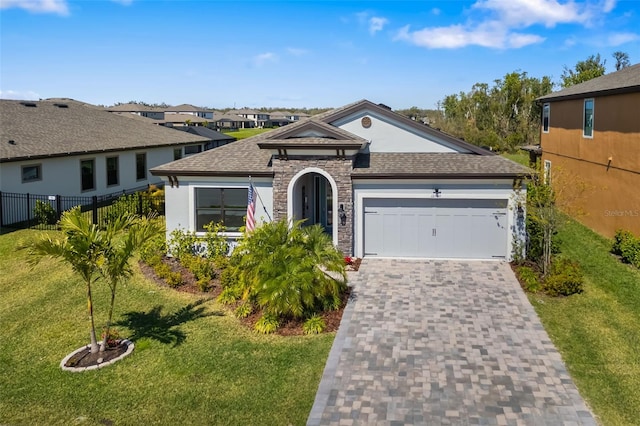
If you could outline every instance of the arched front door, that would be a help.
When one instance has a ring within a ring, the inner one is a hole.
[[[318,224],[324,228],[326,233],[331,236],[335,245],[337,242],[337,227],[334,226],[337,213],[335,207],[337,204],[335,183],[329,174],[321,170],[313,168],[304,170],[296,175],[290,183],[288,190],[288,212],[289,218],[295,221],[305,219],[303,226]]]

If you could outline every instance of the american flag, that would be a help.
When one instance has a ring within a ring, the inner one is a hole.
[[[253,231],[255,228],[255,189],[251,183],[249,183],[248,194],[248,201],[246,219],[246,231],[249,232]]]

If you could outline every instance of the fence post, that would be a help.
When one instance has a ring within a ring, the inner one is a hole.
[[[26,211],[27,217],[27,224],[30,229],[31,225],[31,218],[30,195],[28,192],[26,195],[26,201],[27,207]]]
[[[0,231],[3,226],[4,226],[3,217],[3,199],[4,197],[2,191],[0,191]]]
[[[93,204],[92,216],[93,222],[96,226],[98,223],[98,209],[97,196],[93,196],[92,198]]]
[[[56,195],[56,218],[58,222],[61,218],[62,210],[61,195]]]

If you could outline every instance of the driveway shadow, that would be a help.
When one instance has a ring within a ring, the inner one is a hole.
[[[210,299],[201,299],[183,307],[172,313],[162,314],[163,306],[157,305],[147,312],[134,311],[128,312],[123,314],[123,319],[113,325],[126,327],[131,331],[130,340],[134,341],[144,338],[148,338],[153,339],[165,344],[173,344],[174,347],[183,343],[186,339],[187,335],[178,327],[183,324],[202,318],[212,316],[224,316],[222,311],[206,312],[206,308],[202,305]]]

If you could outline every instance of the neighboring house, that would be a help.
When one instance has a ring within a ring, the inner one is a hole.
[[[286,115],[286,119],[287,118],[292,121],[298,121],[309,118],[310,116],[309,114],[303,113],[290,113]]]
[[[177,160],[181,158],[225,145],[232,142],[236,141],[236,138],[216,131],[206,127],[198,126],[184,126],[180,127],[174,127],[174,129],[187,132],[207,139],[208,140],[204,145],[202,144],[187,145],[183,147],[176,148],[174,151],[174,160]]]
[[[158,122],[163,125],[168,127],[191,126],[207,126],[212,121],[195,115],[183,113],[165,113],[165,118]]]
[[[156,120],[164,120],[164,111],[161,109],[133,103],[128,103],[126,104],[122,104],[106,108],[107,111],[117,113],[128,113]]]
[[[72,196],[84,196],[103,195],[161,182],[159,178],[149,174],[147,169],[172,161],[174,157],[174,149],[181,149],[185,146],[203,145],[209,142],[208,138],[159,126],[146,119],[121,116],[97,107],[70,100],[64,102],[0,100],[0,192]]]
[[[294,121],[288,118],[291,114],[290,112],[286,111],[275,111],[270,113],[269,126],[272,127],[280,127],[284,126],[293,122]]]
[[[524,201],[527,189],[519,182],[531,170],[516,163],[429,127],[412,121],[376,104],[363,100],[254,137],[154,168],[151,173],[165,180],[167,233],[179,228],[202,232],[206,223],[223,221],[230,239],[240,237],[239,228],[244,225],[250,178],[258,195],[255,212],[259,222],[286,218],[323,226],[337,247],[347,255],[359,256],[491,259],[509,259],[524,237]]]
[[[209,125],[213,124],[216,128],[221,129],[232,129],[249,128],[254,127],[254,122],[251,120],[234,114],[228,113],[217,113],[214,115],[214,119]]]
[[[205,119],[211,121],[214,117],[214,111],[198,107],[188,104],[182,104],[177,106],[172,106],[164,109],[165,117],[170,114],[184,114],[191,115]]]
[[[227,113],[234,114],[252,121],[252,125],[249,127],[258,127],[260,128],[268,126],[270,115],[267,113],[250,109],[242,109],[238,110],[232,110]]]
[[[640,63],[539,98],[543,108],[541,136],[542,159],[545,172],[549,175],[562,204],[570,204],[569,210],[578,211],[577,219],[601,234],[612,237],[617,229],[626,229],[640,236]]]

